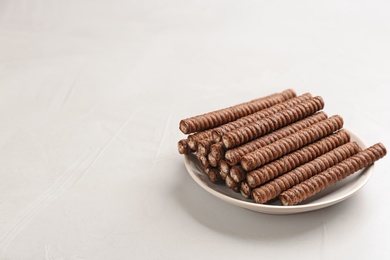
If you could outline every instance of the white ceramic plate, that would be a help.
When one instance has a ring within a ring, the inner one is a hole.
[[[207,175],[202,168],[196,157],[192,154],[186,155],[184,159],[185,165],[190,175],[195,181],[199,185],[205,190],[220,199],[231,204],[254,211],[269,214],[290,214],[299,213],[316,210],[336,204],[350,197],[365,185],[373,173],[374,169],[374,165],[370,166],[351,175],[345,179],[339,182],[309,199],[297,205],[291,206],[284,206],[278,201],[272,202],[268,204],[257,204],[249,199],[245,199],[240,193],[237,193],[228,188],[224,183],[213,183],[209,180]],[[367,148],[366,144],[357,136],[352,132],[347,130],[351,137],[351,141],[356,141],[361,147],[363,149]]]

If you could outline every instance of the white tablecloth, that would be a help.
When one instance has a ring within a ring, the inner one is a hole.
[[[344,118],[345,127],[360,135],[369,146],[380,141],[390,148],[389,96],[390,80],[390,4],[386,1],[175,1],[39,1],[3,0],[0,4],[0,259],[229,259],[267,258],[272,259],[390,259],[390,207],[387,200],[390,189],[389,156],[376,163],[374,174],[368,183],[350,199],[331,207],[303,214],[280,216],[257,213],[228,204],[207,193],[192,180],[185,169],[182,155],[177,153],[177,141],[185,136],[177,129],[180,119],[235,104],[290,88],[301,94],[307,92],[324,97],[327,115],[339,114]]]

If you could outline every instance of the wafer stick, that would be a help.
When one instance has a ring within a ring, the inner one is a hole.
[[[361,149],[356,142],[350,142],[334,149],[327,153],[279,177],[251,191],[253,200],[257,203],[264,203],[280,195],[284,191],[325,170],[335,165],[353,155],[361,151]]]
[[[291,135],[281,139],[271,144],[254,151],[246,155],[241,158],[241,166],[247,171],[255,169],[269,162],[287,154],[296,150],[308,144],[318,140],[332,133],[337,130],[341,129],[343,125],[343,120],[340,115],[336,115],[329,118]]]
[[[248,122],[253,122],[257,118],[261,118],[272,114],[283,109],[296,104],[302,101],[310,98],[312,96],[309,94],[304,94],[303,96],[297,97],[292,98],[285,101],[280,104],[277,104],[270,107],[249,115],[242,117],[232,122],[227,123],[217,127],[192,134],[188,136],[188,145],[192,151],[196,151],[198,147],[198,142],[202,140],[212,140],[212,134],[215,130],[218,133],[223,133],[229,130],[235,128],[230,125],[232,124],[237,125],[236,121],[237,122],[242,123],[238,126],[242,126]],[[221,141],[216,139],[214,141],[216,142]],[[288,95],[284,98],[289,98],[290,96]]]
[[[201,131],[215,127],[235,120],[239,118],[258,111],[284,101],[293,97],[297,94],[292,90],[290,89],[285,91],[248,102],[222,109],[186,119],[181,120],[179,124],[179,128],[184,134],[188,134]]]
[[[221,179],[225,181],[226,180],[226,176],[227,176],[230,174],[223,171],[222,172],[221,168],[219,172]]]
[[[312,96],[308,93],[297,97],[293,98],[286,101],[280,104],[275,105],[268,108],[247,116],[241,118],[236,120],[212,129],[205,130],[188,136],[187,146],[188,145],[192,151],[197,151],[199,142],[203,141],[202,146],[208,146],[213,143],[210,141],[214,139],[214,142],[219,142],[221,139],[216,137],[212,138],[213,131],[215,134],[213,135],[219,136],[226,132],[244,125],[259,119],[265,117],[289,107],[293,106],[305,100],[308,100]],[[218,154],[214,154],[215,158],[219,158],[221,152],[218,152]],[[209,141],[204,141],[208,139]]]
[[[210,164],[208,158],[205,156],[200,154],[196,154],[196,156],[198,160],[201,164],[204,169],[209,168],[210,166]]]
[[[235,129],[249,124],[262,119],[283,110],[289,108],[293,107],[298,104],[304,101],[311,99],[312,97],[310,93],[307,93],[300,96],[295,97],[283,102],[249,115],[238,119],[215,128],[212,131],[212,139],[216,142],[221,141],[224,133],[231,131]]]
[[[210,181],[215,183],[221,179],[219,174],[217,168],[213,167],[209,167],[205,169],[206,174],[207,174]]]
[[[350,141],[350,136],[345,130],[340,130],[339,132],[332,134],[302,148],[294,152],[288,154],[276,160],[262,166],[254,170],[247,173],[246,178],[248,184],[252,189],[275,178],[278,176],[290,171],[297,167],[310,161],[317,157],[326,153],[337,147],[342,145]]]
[[[206,157],[202,155],[196,154],[196,156],[202,167],[204,171],[207,175],[210,181],[215,182],[216,182],[221,179],[218,171],[215,167],[211,167]]]
[[[191,152],[191,150],[189,146],[188,145],[188,141],[185,139],[183,139],[178,142],[178,150],[180,154],[190,154]]]
[[[247,199],[251,197],[251,193],[252,189],[251,189],[246,181],[242,181],[240,184],[240,191],[244,198],[248,198]]]
[[[212,145],[213,141],[208,139],[204,139],[199,141],[198,142],[197,154],[200,154],[206,156],[209,154],[211,145]]]
[[[327,118],[327,115],[323,112],[319,112],[315,114],[306,118],[275,131],[268,134],[264,136],[247,143],[235,148],[227,150],[225,153],[225,160],[229,165],[233,166],[239,163],[242,156],[256,150],[291,134],[308,127],[323,120]]]
[[[208,160],[210,165],[214,167],[217,167],[219,163],[219,159],[218,161],[213,155],[209,153],[207,156]]]
[[[221,159],[219,162],[219,164],[220,176],[222,180],[225,180],[227,175],[229,175],[230,170],[230,166],[228,165],[224,159]]]
[[[353,173],[370,165],[385,156],[387,152],[385,147],[382,143],[378,143],[358,153],[332,167],[308,179],[301,183],[296,185],[280,194],[281,203],[285,206],[295,205],[304,200],[311,197],[341,180],[347,177]]]
[[[235,192],[239,192],[240,184],[234,181],[230,176],[231,175],[227,175],[225,179],[226,186],[231,189],[235,191]]]
[[[324,107],[324,103],[322,97],[314,97],[313,99],[305,101],[297,105],[292,108],[286,109],[274,114],[259,121],[254,122],[245,126],[235,129],[227,133],[225,133],[222,139],[223,143],[226,148],[233,148],[262,136],[272,131],[282,127],[299,120],[316,112],[320,110]]]
[[[198,145],[198,141],[206,139],[211,140],[212,136],[212,129],[210,129],[204,131],[189,135],[187,138],[187,141],[188,145],[192,151],[197,151]]]
[[[226,150],[222,142],[218,142],[213,144],[212,144],[210,148],[210,153],[217,159],[222,159],[224,156]]]
[[[228,165],[224,159],[221,159],[219,162],[219,167],[221,171],[227,174],[229,174],[230,170],[230,166]]]
[[[239,182],[245,179],[246,173],[247,173],[241,166],[237,165],[232,167],[231,167],[230,171],[230,175],[235,182]]]

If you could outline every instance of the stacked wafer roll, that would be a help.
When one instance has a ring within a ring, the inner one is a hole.
[[[364,150],[355,142],[351,142],[349,133],[343,129],[344,120],[339,114],[328,117],[324,110],[324,100],[319,96],[312,96],[309,92],[298,96],[292,88],[287,90],[223,109],[185,119],[180,121],[179,128],[188,137],[178,142],[178,149],[180,154],[195,154],[208,177],[210,181],[224,185],[256,203],[267,203],[279,198],[282,204],[287,206],[299,203],[355,172],[374,163],[386,154],[386,149],[380,142]]]

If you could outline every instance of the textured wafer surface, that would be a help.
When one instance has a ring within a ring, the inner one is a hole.
[[[223,143],[226,148],[233,148],[248,142],[264,135],[289,124],[295,122],[320,110],[324,107],[324,100],[320,97],[314,97],[295,106],[281,111],[263,119],[233,130],[229,132],[224,134],[222,138]]]
[[[285,155],[302,147],[306,145],[322,138],[342,128],[343,124],[343,119],[338,114],[327,119],[291,135],[281,139],[273,143],[255,151],[246,155],[241,158],[241,166],[247,171],[255,169],[273,160]]]
[[[315,114],[306,118],[275,131],[264,136],[247,143],[235,148],[227,150],[225,153],[225,158],[227,162],[232,166],[238,164],[240,161],[241,157],[260,148],[270,144],[278,140],[287,136],[321,121],[326,119],[327,115],[323,112],[319,112]]]
[[[282,192],[300,183],[314,175],[327,169],[357,153],[362,150],[356,142],[349,142],[328,152],[301,166],[287,173],[282,175],[275,179],[258,188],[254,189],[252,192],[252,197],[256,203],[264,203],[272,199],[277,197]]]
[[[280,197],[283,205],[287,206],[297,204],[302,201],[313,196],[328,187],[345,178],[351,174],[359,170],[372,164],[381,158],[386,155],[387,151],[383,144],[378,143],[358,153],[332,167],[308,179],[301,183],[294,186],[281,194]]]
[[[292,107],[296,105],[312,98],[311,94],[307,93],[300,96],[295,97],[260,111],[238,119],[215,128],[212,131],[212,137],[215,142],[221,141],[223,134],[238,128],[249,124],[257,121],[274,114],[285,109]]]
[[[293,90],[287,90],[283,92],[275,94],[265,97],[241,104],[200,115],[181,120],[179,124],[179,128],[183,133],[188,134],[205,130],[233,121],[239,118],[253,113],[272,106],[276,104],[284,101],[297,95],[295,93]]]
[[[296,151],[286,155],[274,161],[264,165],[264,166],[249,172],[246,176],[246,179],[250,187],[254,188],[268,181],[273,179],[278,176],[283,174],[328,152],[350,141],[350,136],[345,130],[340,130],[339,132],[335,133],[323,138]]]

